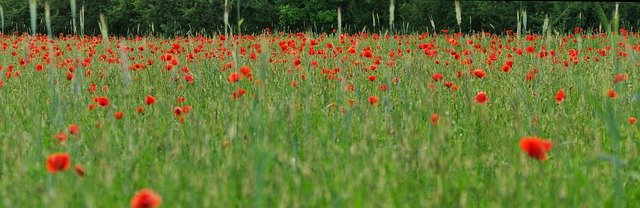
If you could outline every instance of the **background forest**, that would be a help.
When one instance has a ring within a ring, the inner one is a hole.
[[[117,35],[153,34],[158,35],[181,35],[198,32],[206,34],[223,31],[224,0],[78,0],[75,9],[68,0],[51,0],[52,33],[74,34],[71,14],[72,9],[84,14],[84,24],[81,32],[79,20],[75,33],[90,35],[99,34],[98,18],[100,13],[104,13],[107,19],[110,33]],[[229,0],[230,24],[236,34],[239,27],[241,34],[259,33],[266,28],[275,31],[295,32],[299,31],[332,32],[337,26],[337,7],[342,9],[343,32],[353,33],[362,31],[377,32],[389,30],[389,0]],[[551,29],[560,32],[572,31],[576,27],[591,29],[608,24],[606,17],[610,17],[614,9],[614,2],[557,2],[513,1],[461,1],[462,21],[461,28],[462,32],[484,31],[500,33],[508,29],[515,30],[517,12],[526,10],[528,25],[526,29],[530,32],[540,32],[545,15],[549,15]],[[403,33],[413,33],[446,29],[459,30],[456,21],[453,1],[399,0],[395,0],[394,32]],[[28,32],[30,27],[28,0],[0,0],[4,19],[3,32]],[[640,4],[627,2],[620,4],[620,26],[633,30],[640,24],[639,18]],[[38,23],[37,31],[45,31],[44,16],[44,0],[38,0]],[[435,28],[430,24],[433,19]]]

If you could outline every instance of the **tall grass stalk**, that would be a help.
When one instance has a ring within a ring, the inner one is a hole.
[[[225,36],[229,37],[229,31],[228,31],[230,27],[229,22],[229,7],[228,0],[225,0],[224,5],[224,11],[223,18],[224,26]]]
[[[459,28],[459,32],[461,32],[461,20],[462,22],[461,13],[461,9],[460,2],[459,0],[455,0],[454,5],[455,3],[455,7],[456,21]]]
[[[80,35],[83,36],[84,36],[85,17],[85,7],[83,4],[80,9],[79,17],[80,25]]]
[[[521,26],[520,15],[520,11],[517,11],[517,28],[516,33],[517,39],[519,39],[521,34]]]
[[[77,7],[76,0],[70,0],[70,5],[72,21],[71,20],[72,24],[73,33],[76,34],[77,34],[77,26],[76,17]]]
[[[337,27],[338,35],[341,35],[342,33],[342,11],[341,7],[338,7],[337,10]],[[375,20],[374,23],[375,25]]]
[[[615,9],[613,14],[612,23],[612,34],[616,34],[618,33],[619,25],[619,3],[616,3],[615,5]]]
[[[36,5],[37,7],[37,1],[35,0],[29,0],[29,6],[31,25],[31,34],[34,35],[37,33],[36,26],[37,28],[37,10]]]
[[[375,12],[372,12],[372,17],[373,29],[375,32],[376,24]]]
[[[0,5],[0,33],[3,33],[4,34],[5,19],[4,18],[4,10],[2,5]]]
[[[434,34],[436,31],[435,24],[433,19],[432,16],[429,16],[430,23],[432,27]]]
[[[240,0],[236,0],[236,4],[237,18],[237,33],[235,33],[239,35],[242,34],[241,31],[241,26],[244,20],[244,19],[241,18],[240,5]]]
[[[45,10],[45,21],[47,32],[48,37],[51,38],[52,34],[51,24],[50,9],[50,3],[47,1],[44,2]]]
[[[99,25],[105,49],[109,48],[109,44],[108,27],[107,22],[104,14],[100,12],[99,17]]]
[[[394,28],[394,24],[395,6],[395,0],[390,0],[389,9],[389,30],[393,32]]]
[[[527,34],[527,14],[526,9],[524,9],[521,14],[522,14],[523,29],[522,34]]]

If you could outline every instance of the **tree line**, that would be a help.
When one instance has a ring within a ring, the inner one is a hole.
[[[561,2],[535,1],[461,1],[461,23],[458,27],[453,1],[412,0],[222,0],[37,0],[37,32],[45,33],[45,2],[50,3],[51,27],[53,34],[78,34],[95,35],[100,34],[99,23],[99,13],[105,14],[110,35],[144,35],[148,34],[172,36],[200,33],[205,34],[221,33],[225,30],[224,14],[227,9],[230,32],[244,34],[259,33],[268,28],[272,31],[296,32],[301,31],[332,32],[337,29],[338,7],[341,11],[342,32],[354,33],[362,31],[374,32],[417,33],[428,31],[440,31],[444,29],[465,32],[475,32],[484,31],[502,34],[507,28],[515,32],[518,20],[526,10],[526,32],[541,32],[545,17],[548,17],[548,26],[558,32],[569,32],[578,26],[586,29],[605,28],[611,21],[616,5],[612,2]],[[31,31],[28,0],[0,0],[0,16],[4,33]],[[620,27],[636,30],[640,23],[639,19],[640,4],[625,2],[619,4]],[[390,5],[393,1],[393,28],[390,20]],[[75,1],[75,16],[72,11],[72,1]],[[75,28],[72,19],[77,20]],[[77,28],[82,24],[82,32]]]

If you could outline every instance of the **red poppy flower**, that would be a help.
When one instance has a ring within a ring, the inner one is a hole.
[[[527,137],[523,137],[520,142],[520,148],[531,157],[541,161],[543,161],[547,159],[546,153],[551,149],[553,145],[551,141],[543,139],[538,137],[533,136],[529,136]]]
[[[241,75],[239,73],[235,72],[234,72],[230,74],[228,78],[228,81],[232,83],[234,83],[240,80],[241,79]]]
[[[431,115],[431,123],[435,126],[437,126],[439,118],[439,115],[436,113],[435,113]]]
[[[377,78],[375,75],[371,75],[367,78],[371,81],[375,81]]]
[[[370,96],[368,99],[368,101],[369,101],[371,105],[376,105],[379,100],[377,96],[373,95],[374,96]]]
[[[624,81],[628,79],[628,75],[626,74],[619,74],[615,75],[615,77],[613,83],[616,84],[620,82]]]
[[[85,171],[83,167],[79,165],[76,164],[74,167],[74,171],[75,171],[77,175],[81,177],[85,175]]]
[[[114,116],[117,120],[121,120],[123,117],[124,113],[120,111],[116,112],[114,112]]]
[[[240,68],[240,72],[244,75],[246,76],[250,74],[251,73],[251,69],[247,66],[243,66]]]
[[[617,98],[617,94],[613,89],[609,89],[608,92],[608,97],[613,99],[616,98]]]
[[[183,114],[183,111],[181,107],[175,107],[173,110],[173,112],[175,116],[179,116]]]
[[[38,71],[42,71],[44,68],[42,64],[37,64],[36,67],[37,72]]]
[[[483,104],[488,101],[488,97],[486,93],[481,91],[482,92],[478,92],[475,98],[475,101],[479,104]]]
[[[66,133],[62,132],[57,134],[53,137],[58,140],[60,140],[58,141],[62,143],[66,141],[68,137],[67,137]]]
[[[79,135],[80,131],[80,130],[79,126],[75,124],[71,124],[69,127],[69,134],[74,135]]]
[[[185,102],[186,100],[187,99],[183,96],[177,98],[177,103],[180,103],[178,104]]]
[[[147,105],[150,105],[155,103],[156,101],[155,97],[154,97],[151,95],[147,95],[145,102]]]
[[[557,93],[555,98],[558,103],[561,103],[566,97],[566,95],[564,89],[560,89]]]
[[[345,90],[350,92],[354,92],[355,88],[354,84],[353,83],[349,83],[345,86]]]
[[[89,93],[94,93],[96,91],[97,85],[94,83],[93,83],[89,85],[89,90],[88,88]]]
[[[432,79],[437,82],[441,81],[443,79],[443,75],[440,73],[435,73],[432,75]]]
[[[87,108],[89,109],[87,110],[93,110],[95,108],[95,104],[91,103],[90,103]]]
[[[476,69],[472,71],[472,73],[475,77],[479,78],[482,78],[486,76],[486,74],[484,70],[480,69]]]
[[[95,99],[94,97],[94,101],[99,104],[97,105],[104,106],[109,106],[109,99],[106,97],[96,97]]]
[[[244,89],[240,88],[239,88],[234,92],[232,93],[232,97],[235,99],[242,97],[246,92]]]
[[[162,201],[161,197],[156,193],[150,189],[143,189],[139,191],[133,196],[133,197],[131,201],[131,207],[134,208],[155,208],[159,207]]]
[[[387,85],[385,84],[383,84],[379,86],[379,90],[382,91],[386,91],[387,89]]]
[[[535,48],[533,46],[530,46],[526,47],[527,54],[528,53],[534,53],[535,52]]]
[[[186,75],[185,74],[184,79],[187,83],[192,83],[194,82],[193,77],[192,75]]]
[[[630,117],[628,120],[630,124],[634,124],[635,123],[637,119],[634,117]]]
[[[64,171],[68,169],[70,165],[70,155],[67,153],[57,153],[49,155],[46,161],[46,168],[48,172],[52,173],[56,173],[60,171]]]
[[[511,70],[511,66],[506,64],[501,67],[501,71],[505,72],[509,72]]]
[[[186,114],[190,112],[192,108],[190,107],[192,106],[186,105],[182,107],[182,111]]]
[[[144,113],[144,108],[141,106],[137,106],[135,109],[135,111],[141,114]]]

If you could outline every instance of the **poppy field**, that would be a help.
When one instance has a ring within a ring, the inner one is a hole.
[[[640,116],[640,34],[622,29],[614,34],[578,29],[569,34],[529,35],[477,33],[465,34],[446,31],[407,35],[366,33],[350,34],[264,33],[259,35],[159,37],[42,36],[13,33],[0,36],[0,207],[373,207],[640,207],[640,129],[635,118]]]

